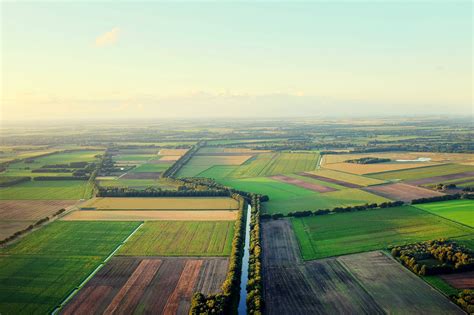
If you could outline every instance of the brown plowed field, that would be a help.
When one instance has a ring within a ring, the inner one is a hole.
[[[290,184],[307,189],[318,192],[323,193],[327,192],[336,191],[336,189],[313,183],[303,181],[303,180],[298,179],[282,175],[274,175],[276,176],[271,176],[271,178],[279,181],[282,182]]]
[[[66,208],[77,203],[73,200],[0,200],[0,220],[18,220],[16,221],[25,220],[36,221],[50,215],[63,208]]]
[[[471,272],[464,272],[460,273],[448,274],[440,276],[442,279],[449,283],[452,287],[460,289],[474,289],[474,271],[469,271]]]
[[[193,293],[205,288],[210,292],[217,293],[225,278],[229,260],[225,258],[202,258],[123,257],[117,256],[106,264],[65,307],[62,311],[63,314],[126,314],[139,313],[162,314],[188,314]]]
[[[363,188],[362,189],[371,193],[393,200],[399,200],[407,202],[414,199],[425,198],[445,195],[442,193],[431,190],[423,188],[402,183],[394,183],[396,184],[391,184],[371,186]]]
[[[422,185],[433,184],[442,183],[445,181],[464,178],[466,177],[470,177],[474,176],[474,172],[465,172],[461,173],[453,174],[439,176],[431,177],[417,180],[407,181],[405,182],[412,185]]]
[[[392,259],[380,252],[372,252],[324,259],[307,262],[301,262],[299,258],[299,249],[290,222],[286,220],[265,220],[262,225],[263,265],[263,272],[265,307],[266,314],[380,314],[406,314],[410,313],[425,314],[462,314],[461,310],[438,292],[430,287],[423,281]]]
[[[358,188],[363,187],[363,186],[338,180],[325,177],[312,174],[308,173],[300,173],[300,175],[315,179],[324,181],[342,186],[349,188]]]

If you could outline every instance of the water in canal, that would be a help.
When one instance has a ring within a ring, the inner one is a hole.
[[[240,299],[238,309],[238,315],[245,315],[247,312],[247,307],[246,302],[247,292],[246,288],[248,280],[249,256],[250,229],[251,210],[251,206],[249,204],[247,208],[246,220],[245,235],[244,254],[242,264],[241,274],[240,295]]]

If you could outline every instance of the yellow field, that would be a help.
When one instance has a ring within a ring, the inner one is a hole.
[[[237,210],[212,210],[208,211],[204,210],[190,211],[155,211],[125,210],[112,211],[100,210],[79,210],[71,213],[63,218],[62,220],[71,221],[150,221],[159,221],[163,220],[170,221],[231,221],[236,220],[238,212]]]
[[[329,169],[320,169],[315,171],[307,172],[308,173],[329,178],[346,182],[358,185],[365,186],[381,184],[385,182],[385,181],[380,180],[352,174],[336,171]]]
[[[158,153],[158,155],[162,155],[181,156],[185,154],[188,150],[189,149],[161,149]]]
[[[95,198],[85,203],[82,207],[85,208],[94,208],[98,210],[234,210],[239,208],[238,202],[234,199],[226,197],[213,197],[209,198],[189,197],[170,198],[166,197],[156,198],[107,198]]]
[[[397,160],[415,160],[419,158],[430,158],[430,162],[414,162],[416,165],[425,166],[432,164],[443,163],[470,163],[474,162],[474,154],[464,153],[448,153],[426,152],[383,152],[381,153],[347,154],[324,155],[322,162],[321,162],[323,166],[327,164],[340,163],[350,159],[358,159],[364,157],[371,157],[388,158],[394,161]]]
[[[163,156],[157,161],[175,161],[177,160],[182,156],[178,155],[165,155],[167,156]]]

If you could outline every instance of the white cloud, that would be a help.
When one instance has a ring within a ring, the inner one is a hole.
[[[114,44],[118,39],[120,33],[120,29],[118,27],[114,27],[111,31],[106,32],[103,34],[97,37],[95,41],[95,45],[98,47],[109,46]]]

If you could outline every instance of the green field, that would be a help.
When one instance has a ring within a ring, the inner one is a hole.
[[[411,206],[400,207],[318,216],[299,218],[292,218],[291,221],[301,249],[303,259],[308,260],[387,248],[390,245],[401,244],[440,238],[446,238],[474,234],[474,229],[462,225],[431,214]]]
[[[219,179],[223,179],[229,176],[231,172],[232,172],[239,166],[229,165],[223,166],[218,165],[214,166],[213,166],[198,174],[196,176],[210,178],[218,180]]]
[[[68,222],[58,221],[30,234],[18,242],[4,249],[0,249],[0,314],[44,314],[49,313],[57,306],[122,242],[139,226],[140,222]]]
[[[443,165],[423,167],[398,171],[391,171],[379,173],[367,174],[370,176],[378,179],[391,180],[414,180],[432,177],[452,174],[466,172],[470,171],[474,171],[474,166],[469,165],[455,164],[447,164]]]
[[[159,157],[155,154],[119,154],[121,155],[117,155],[113,156],[113,160],[116,161],[147,161],[153,159],[158,159]]]
[[[362,205],[368,203],[380,203],[390,200],[358,189],[344,189],[323,194],[293,185],[277,181],[270,178],[258,177],[259,178],[230,179],[218,180],[219,183],[240,190],[269,195],[270,201],[262,203],[264,213],[280,213],[287,214],[288,212],[306,210],[331,209],[335,207],[342,206]]]
[[[245,154],[242,154],[242,156],[195,156],[179,171],[178,176],[181,177],[194,177],[198,176],[200,177],[204,177],[203,173],[210,168],[214,166],[225,166],[234,165],[236,168],[244,159]]]
[[[315,169],[319,156],[318,152],[307,152],[305,153],[262,153],[257,155],[256,158],[250,159],[230,173],[229,177],[239,178],[246,177],[253,177],[268,176],[282,174],[287,174],[313,170]]]
[[[452,220],[456,221],[469,226],[474,227],[474,200],[453,200],[449,201],[437,202],[432,203],[420,204],[415,205],[416,207],[446,218]]]
[[[53,181],[49,180],[50,181],[35,181],[25,182],[9,187],[0,188],[0,200],[36,200],[40,199],[45,200],[74,200],[90,198],[92,193],[92,186],[88,185],[88,181],[68,180],[58,180]]]
[[[216,221],[212,222],[198,221],[149,221],[144,224],[129,240],[119,252],[120,255],[139,256],[223,256],[230,255],[232,241],[234,230],[234,221]]]
[[[175,190],[177,187],[168,182],[163,181],[159,179],[153,180],[155,179],[125,179],[119,178],[121,179],[101,180],[99,181],[99,185],[103,187],[128,187],[138,189],[143,189],[148,187],[152,187],[164,189],[169,190]]]

